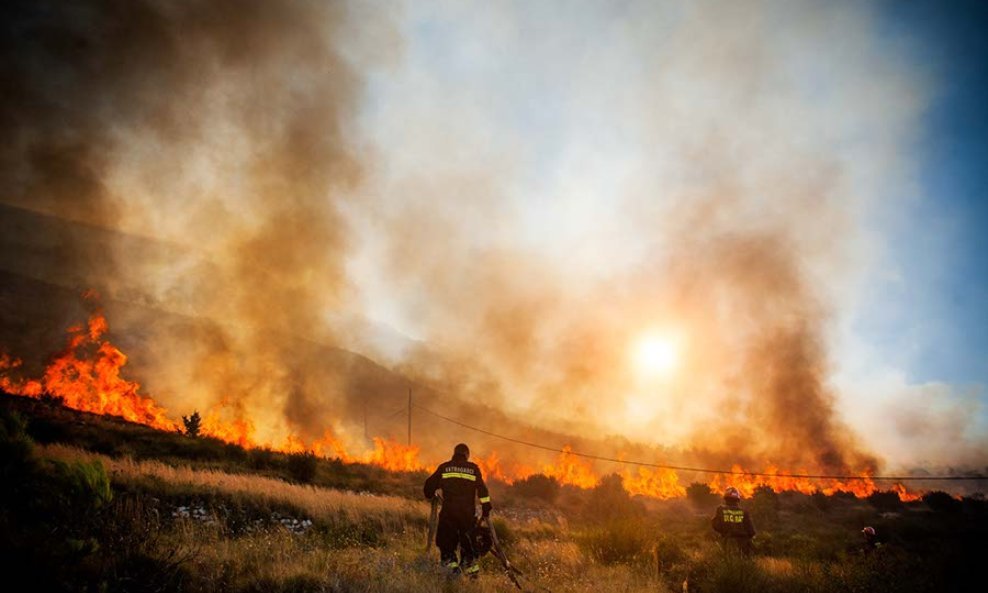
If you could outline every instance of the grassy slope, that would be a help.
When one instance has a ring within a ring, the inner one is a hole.
[[[26,417],[36,459],[63,466],[44,465],[42,478],[58,467],[102,468],[113,492],[112,502],[72,498],[56,500],[66,514],[37,529],[13,514],[21,500],[9,505],[1,525],[11,534],[24,532],[37,539],[31,549],[3,555],[21,559],[14,572],[45,572],[49,588],[68,590],[151,591],[436,591],[449,589],[435,570],[435,550],[429,559],[422,554],[427,508],[417,497],[423,475],[389,473],[374,467],[319,461],[311,484],[294,483],[290,457],[270,452],[249,452],[214,441],[164,433],[114,419],[82,414],[41,402],[1,396],[0,412]],[[681,590],[685,580],[690,591],[957,591],[985,553],[988,531],[985,504],[970,500],[950,512],[932,512],[923,504],[911,504],[884,515],[868,502],[846,497],[762,496],[745,504],[755,513],[760,556],[752,563],[725,561],[709,532],[708,516],[715,500],[696,506],[688,501],[644,501],[631,499],[620,490],[581,491],[563,487],[552,507],[515,487],[493,486],[502,532],[514,559],[533,577],[531,583],[559,592]],[[864,557],[856,552],[857,532],[864,523],[877,526],[887,544],[880,554]],[[511,586],[488,555],[483,576],[468,588],[479,591],[507,591]],[[66,480],[42,483],[44,493],[72,485]]]

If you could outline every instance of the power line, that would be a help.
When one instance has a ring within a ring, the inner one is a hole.
[[[412,406],[443,420],[467,429],[471,430],[510,442],[530,447],[558,453],[563,453],[594,460],[646,467],[702,473],[777,478],[890,481],[923,481],[927,480],[936,481],[955,481],[988,480],[988,476],[866,476],[844,475],[782,474],[775,474],[760,472],[738,472],[729,470],[680,466],[613,458],[574,451],[540,444],[506,436],[473,426],[440,414],[414,403]]]

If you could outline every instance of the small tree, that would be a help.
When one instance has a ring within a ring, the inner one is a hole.
[[[755,490],[752,496],[752,509],[759,519],[773,521],[777,518],[780,505],[778,495],[770,486],[764,485],[760,485]]]
[[[316,476],[318,464],[318,458],[313,452],[309,451],[298,453],[293,453],[288,456],[288,471],[294,481],[301,483],[311,483]]]
[[[816,490],[810,497],[813,504],[816,508],[822,512],[826,512],[830,510],[832,506],[832,500],[826,494],[819,490]]]
[[[693,504],[699,507],[708,507],[716,504],[718,498],[712,491],[708,484],[699,482],[692,482],[686,489],[686,496]]]
[[[922,500],[931,510],[938,512],[955,512],[961,510],[962,502],[956,499],[946,492],[940,491],[932,491],[923,495]]]
[[[547,476],[543,474],[534,474],[524,479],[515,482],[511,487],[519,497],[530,500],[542,500],[549,503],[553,503],[557,498],[560,491],[560,484],[556,478]]]
[[[623,480],[619,474],[612,474],[603,477],[595,488],[590,491],[585,511],[588,517],[598,521],[606,521],[634,516],[640,513],[641,504],[632,500],[629,494],[623,487]]]
[[[897,492],[891,490],[887,491],[876,491],[869,495],[867,499],[870,504],[880,512],[894,512],[902,510],[902,502]]]
[[[190,416],[181,416],[185,427],[185,435],[192,437],[196,437],[199,435],[201,426],[201,417],[197,410]]]

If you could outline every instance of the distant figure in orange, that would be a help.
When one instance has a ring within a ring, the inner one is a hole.
[[[741,494],[735,487],[728,487],[724,494],[724,500],[725,504],[718,507],[711,521],[713,530],[721,536],[723,545],[727,553],[739,553],[745,557],[751,556],[752,551],[752,540],[756,532],[749,513],[740,507]]]

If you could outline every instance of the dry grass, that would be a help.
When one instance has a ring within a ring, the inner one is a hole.
[[[293,534],[283,528],[271,527],[231,538],[221,524],[179,519],[165,527],[149,553],[152,558],[186,557],[181,589],[191,591],[301,591],[443,593],[460,588],[438,571],[438,553],[433,549],[428,557],[422,553],[423,531],[427,508],[424,504],[396,497],[367,495],[292,484],[269,478],[173,466],[154,461],[136,461],[130,458],[113,458],[71,447],[51,445],[38,448],[41,456],[68,461],[100,461],[106,467],[115,486],[153,486],[155,480],[170,487],[262,500],[298,508],[313,518],[331,522],[350,521],[358,523],[370,520],[388,525],[391,536],[383,546],[330,547],[316,534]],[[608,583],[607,590],[632,593],[667,591],[662,581],[634,567],[598,565],[581,553],[577,545],[565,537],[565,530],[532,520],[509,526],[518,539],[510,548],[512,558],[527,575],[527,589],[542,587],[557,593],[598,593],[601,583]],[[469,582],[471,593],[491,593],[514,589],[495,559],[489,555],[482,560],[483,571],[478,580]],[[547,537],[554,528],[557,538]]]
[[[192,563],[196,581],[189,584],[191,590],[216,591],[328,591],[352,593],[392,592],[401,593],[444,593],[463,589],[475,593],[494,593],[516,590],[492,557],[486,556],[482,563],[483,569],[477,581],[448,581],[438,570],[435,552],[428,559],[421,554],[418,537],[394,541],[385,548],[352,548],[341,550],[329,550],[283,532],[268,532],[245,538],[231,539],[220,537],[205,527],[191,523],[173,534],[177,545],[186,546],[191,542],[203,544]],[[529,578],[525,579],[526,591],[551,589],[552,593],[599,593],[604,582],[608,592],[659,593],[669,590],[664,584],[623,566],[601,566],[584,563],[573,544],[540,542],[534,548],[521,546],[513,550]],[[552,566],[547,574],[538,566]]]
[[[483,571],[477,582],[451,583],[439,572],[436,549],[427,557],[422,551],[428,506],[423,502],[393,496],[367,495],[289,483],[266,477],[106,456],[62,445],[38,446],[39,455],[64,461],[99,462],[107,469],[120,502],[132,498],[138,511],[129,522],[116,511],[107,518],[120,526],[116,531],[141,544],[134,557],[111,568],[133,580],[105,579],[109,593],[137,591],[129,583],[162,583],[160,590],[276,593],[294,591],[449,593],[460,590],[481,593],[515,590],[491,555],[482,560]],[[751,562],[725,558],[713,539],[708,537],[706,516],[684,517],[674,509],[663,515],[661,509],[643,520],[569,525],[543,516],[501,515],[509,556],[527,576],[526,591],[550,590],[554,593],[624,593],[681,591],[687,579],[690,591],[745,593],[835,593],[839,591],[911,592],[924,593],[965,588],[945,588],[947,565],[966,570],[968,556],[924,561],[924,557],[893,546],[873,558],[832,554],[835,525],[794,514],[788,519],[801,529],[762,533],[764,550]],[[233,529],[222,519],[212,522],[176,516],[149,527],[141,505],[168,509],[192,499],[249,508],[255,514],[290,508],[316,521],[318,528],[295,533],[271,521],[255,529]],[[929,528],[936,516],[920,515],[915,529]],[[619,555],[594,553],[597,548],[626,551]],[[181,558],[181,566],[170,573],[162,570]]]
[[[428,505],[399,497],[363,494],[288,483],[280,480],[247,474],[232,474],[214,470],[193,469],[185,466],[176,467],[152,460],[136,461],[128,457],[114,458],[63,445],[49,445],[38,448],[42,456],[68,461],[101,461],[115,484],[133,484],[152,478],[173,485],[190,487],[194,491],[209,491],[292,506],[312,517],[337,521],[341,519],[358,522],[370,519],[382,521],[394,530],[401,531],[406,523],[427,521]]]

